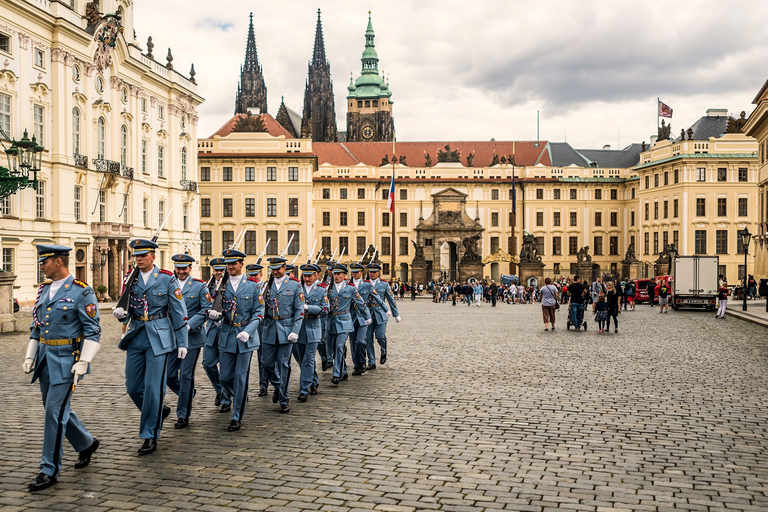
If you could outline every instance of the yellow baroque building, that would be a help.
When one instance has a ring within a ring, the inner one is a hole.
[[[385,275],[402,280],[412,280],[412,263],[419,245],[430,255],[427,278],[455,277],[466,248],[453,242],[430,248],[435,240],[419,226],[434,213],[435,199],[448,194],[460,200],[467,225],[477,231],[480,255],[488,261],[490,254],[518,254],[524,232],[534,236],[548,276],[569,275],[579,249],[587,247],[593,263],[593,275],[621,273],[621,263],[632,249],[649,275],[665,245],[674,243],[680,254],[719,254],[722,272],[733,282],[743,271],[743,256],[736,232],[756,219],[757,144],[750,136],[726,132],[729,117],[719,110],[712,110],[689,129],[692,139],[657,141],[648,147],[637,143],[621,149],[576,150],[568,144],[546,141],[314,143],[307,139],[294,139],[266,113],[260,116],[266,131],[258,133],[231,132],[238,115],[209,139],[199,140],[203,242],[204,256],[218,255],[242,231],[248,232],[246,253],[255,256],[271,238],[266,255],[277,254],[293,233],[295,242],[286,254],[293,255],[301,249],[301,262],[315,242],[325,255],[345,248],[345,261],[359,260],[371,245],[377,247]],[[501,273],[515,272],[515,265],[493,261],[484,267],[483,276],[498,280]],[[396,185],[394,215],[386,208],[393,171]]]
[[[754,235],[754,242],[749,250],[755,257],[755,267],[754,271],[755,277],[768,278],[768,156],[768,105],[768,81],[765,82],[753,101],[756,106],[744,127],[744,134],[755,138],[759,151],[760,157],[758,165],[757,193],[757,228],[751,230]]]
[[[0,201],[0,228],[3,270],[16,274],[14,296],[23,304],[31,304],[44,277],[37,267],[35,243],[54,243],[72,246],[70,269],[75,276],[95,286],[104,285],[110,297],[119,294],[123,275],[130,265],[129,240],[134,237],[149,238],[174,208],[159,242],[158,266],[170,265],[170,254],[181,251],[197,230],[196,149],[197,107],[202,103],[192,71],[188,77],[173,69],[172,57],[161,64],[152,53],[151,42],[144,48],[135,38],[132,0],[103,0],[96,9],[82,1],[70,2],[7,0],[0,11],[0,126],[11,139],[20,139],[25,129],[45,148],[37,189],[27,188]],[[110,28],[99,11],[120,14],[123,30],[114,34],[114,48],[100,42],[102,37]]]

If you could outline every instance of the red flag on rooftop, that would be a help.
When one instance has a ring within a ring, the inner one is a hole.
[[[658,103],[658,116],[660,117],[671,118],[673,114],[673,109],[664,103],[659,100]]]

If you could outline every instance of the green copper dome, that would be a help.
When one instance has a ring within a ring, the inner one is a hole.
[[[378,57],[375,49],[374,40],[375,36],[372,24],[371,15],[369,11],[369,18],[367,28],[365,34],[365,48],[361,57],[362,69],[361,74],[352,84],[352,81],[348,87],[349,94],[348,99],[366,99],[386,97],[390,97],[392,92],[388,90],[388,85],[378,71]]]

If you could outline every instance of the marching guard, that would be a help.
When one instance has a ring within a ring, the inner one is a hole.
[[[286,276],[286,259],[282,257],[268,258],[271,275],[263,295],[266,308],[263,333],[262,363],[269,380],[274,387],[272,402],[280,404],[280,412],[289,413],[288,385],[289,386],[292,345],[298,341],[304,314],[304,296],[299,282]]]
[[[350,336],[350,345],[354,367],[352,375],[362,375],[366,370],[367,333],[372,322],[370,311],[366,311],[370,302],[386,309],[386,307],[369,281],[363,280],[362,273],[365,267],[360,263],[351,263],[350,268],[352,275],[352,280],[349,282],[355,287],[365,304],[361,309],[353,302],[351,309],[354,319],[353,321],[354,329]]]
[[[263,266],[257,263],[246,265],[246,269],[250,280],[257,284],[258,288],[258,292],[263,302],[263,293],[265,284],[262,280]],[[267,389],[268,385],[268,381],[267,374],[264,370],[262,363],[262,347],[261,344],[257,350],[259,381],[259,390],[258,395],[259,397],[266,396],[268,393]],[[260,340],[263,339],[263,331],[264,323],[263,321],[259,324],[258,331]]]
[[[232,415],[228,428],[230,432],[239,430],[246,408],[252,352],[258,348],[260,342],[257,330],[262,319],[264,307],[255,283],[247,279],[243,272],[245,253],[235,249],[225,249],[222,254],[227,267],[228,279],[223,294],[222,326],[219,335],[219,359],[222,387],[232,389]],[[210,309],[207,313],[212,320],[220,320],[220,315],[216,310]]]
[[[387,348],[386,325],[390,316],[394,316],[397,323],[401,321],[396,302],[389,285],[386,281],[380,279],[381,266],[372,262],[367,265],[369,280],[374,288],[378,293],[379,297],[385,299],[389,306],[389,310],[385,307],[379,307],[378,303],[369,301],[369,305],[371,309],[372,325],[368,327],[367,338],[368,371],[376,368],[376,362],[374,344],[374,335],[380,347],[381,356],[380,359],[381,364],[385,363],[387,359]]]
[[[164,417],[169,413],[171,409],[164,409],[163,402],[166,386],[166,372],[168,355],[172,352],[180,359],[185,359],[187,352],[187,314],[184,300],[176,278],[172,272],[160,269],[154,265],[157,244],[151,240],[137,239],[130,243],[139,273],[134,283],[128,282],[130,296],[128,310],[117,306],[113,311],[115,318],[124,323],[129,322],[128,330],[117,347],[127,352],[125,372],[127,392],[141,413],[140,434],[143,443],[138,451],[139,455],[152,454],[156,449]]]
[[[219,370],[219,351],[218,338],[222,321],[208,319],[205,336],[206,336],[205,345],[203,349],[203,367],[213,387],[216,394],[215,403],[216,407],[221,407],[220,412],[225,413],[231,411],[231,402],[232,390],[228,388],[222,383]],[[223,258],[214,258],[209,262],[213,272],[212,278],[207,287],[212,300],[214,299],[220,282],[223,277],[226,266]]]
[[[321,268],[314,264],[308,263],[300,266],[302,274],[302,287],[305,298],[304,311],[304,317],[297,342],[293,347],[294,356],[300,366],[300,389],[298,398],[299,402],[306,402],[309,395],[316,395],[319,382],[315,367],[315,355],[318,345],[324,338],[322,319],[327,315],[329,305],[327,295],[327,284],[316,282]]]
[[[338,262],[333,268],[333,282],[328,288],[327,295],[329,302],[329,315],[326,322],[328,333],[333,342],[334,350],[334,358],[332,384],[338,384],[342,380],[348,380],[347,367],[345,357],[346,341],[350,333],[354,331],[353,320],[349,310],[354,303],[363,313],[363,320],[370,320],[369,315],[365,307],[365,303],[353,285],[346,281],[347,267]]]
[[[70,399],[77,382],[90,371],[89,366],[99,349],[100,329],[98,308],[93,289],[85,283],[73,278],[68,270],[69,252],[73,249],[60,245],[37,245],[38,262],[48,281],[40,285],[34,307],[30,338],[22,370],[28,374],[33,372],[32,383],[39,379],[45,414],[42,457],[38,476],[29,486],[30,491],[42,490],[55,484],[61,470],[63,451],[63,441],[65,437],[80,454],[74,468],[79,469],[88,466],[92,456],[100,444],[84,426],[70,406]]]
[[[175,274],[186,306],[188,319],[188,350],[186,356],[182,359],[171,355],[168,360],[168,386],[178,397],[176,412],[177,418],[174,428],[179,429],[187,428],[192,406],[192,400],[195,393],[194,375],[201,348],[205,346],[206,340],[204,324],[207,319],[207,310],[211,307],[212,299],[204,281],[190,277],[195,258],[187,254],[178,254],[171,257],[175,267]]]

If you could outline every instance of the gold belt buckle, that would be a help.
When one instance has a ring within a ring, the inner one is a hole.
[[[149,321],[149,319],[148,315],[144,315],[140,317],[140,320],[145,322]]]

